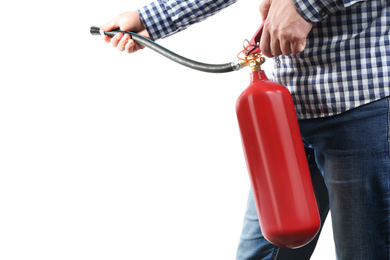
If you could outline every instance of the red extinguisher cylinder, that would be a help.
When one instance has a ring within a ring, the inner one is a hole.
[[[277,83],[268,80],[263,70],[256,70],[251,72],[251,83],[238,99],[236,109],[245,155],[260,224],[264,237],[276,246],[283,248],[297,248],[309,243],[316,235],[320,227],[320,219],[311,180],[310,173],[304,149],[297,118],[292,98],[287,88]]]

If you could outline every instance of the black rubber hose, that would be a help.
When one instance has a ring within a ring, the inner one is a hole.
[[[229,63],[221,64],[210,64],[198,62],[187,58],[177,54],[169,50],[153,41],[134,32],[117,30],[106,32],[102,31],[99,27],[92,26],[90,30],[92,35],[106,35],[112,37],[116,34],[120,32],[129,34],[134,41],[140,44],[153,50],[171,60],[185,66],[196,70],[213,73],[222,73],[235,71],[241,69],[242,67],[239,61],[234,61]]]

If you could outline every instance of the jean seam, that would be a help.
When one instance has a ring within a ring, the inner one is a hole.
[[[387,131],[388,137],[387,135],[388,143],[387,147],[388,157],[390,161],[390,97],[387,97],[387,102],[388,104],[387,109],[388,107],[387,116]],[[387,255],[388,253],[388,257],[390,260],[390,250],[389,246],[390,242],[390,221],[388,217],[387,227],[388,229],[388,235],[387,240],[385,244],[388,246],[387,251],[388,249]],[[390,170],[388,173],[388,191],[390,191]]]
[[[275,247],[273,251],[273,253],[271,257],[271,260],[276,260],[279,252],[279,248],[277,247]]]
[[[388,114],[387,118],[388,116],[387,125],[387,131],[388,137],[387,137],[389,144],[390,142],[390,97],[387,97],[388,109]],[[390,150],[389,152],[389,159],[390,157]]]

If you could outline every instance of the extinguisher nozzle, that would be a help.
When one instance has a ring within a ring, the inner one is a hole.
[[[90,33],[93,35],[104,35],[103,31],[98,27],[96,26],[92,26],[90,29]]]

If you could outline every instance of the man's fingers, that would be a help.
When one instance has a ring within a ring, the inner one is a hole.
[[[110,37],[106,35],[103,36],[105,42],[110,43],[111,41],[111,37]]]
[[[123,36],[123,34],[122,33],[118,33],[113,37],[111,38],[111,42],[112,46],[116,48],[118,45]]]
[[[270,44],[271,38],[268,29],[267,25],[265,23],[262,34],[260,41],[260,46],[259,46],[261,51],[263,55],[270,58],[274,56],[273,55],[271,51],[271,42]]]
[[[273,57],[274,56],[278,56],[282,54],[281,45],[279,39],[280,38],[272,37],[271,38],[270,47],[270,51]]]
[[[128,53],[130,53],[134,52],[134,47],[135,43],[134,40],[130,39],[130,41],[129,39],[125,46],[125,51]]]
[[[292,52],[291,48],[292,44],[290,42],[286,41],[282,42],[281,42],[280,46],[281,52],[283,55],[287,55],[286,56],[291,54]]]
[[[306,42],[306,38],[302,39],[303,38],[296,38],[294,32],[285,31],[281,32],[275,31],[271,36],[270,30],[270,26],[265,26],[262,35],[260,43],[260,48],[263,54],[268,57],[273,57],[278,56],[283,54],[283,55],[287,56],[291,54],[297,54],[302,52],[305,48]]]
[[[304,42],[292,42],[291,45],[291,53],[296,54],[303,52],[306,46],[306,41],[302,41]]]
[[[124,51],[125,49],[126,44],[127,44],[130,39],[130,35],[128,34],[124,34],[119,43],[118,44],[117,49],[120,51]]]

